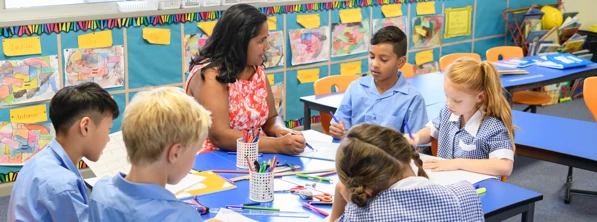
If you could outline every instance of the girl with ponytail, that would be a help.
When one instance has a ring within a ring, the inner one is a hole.
[[[457,60],[449,66],[445,75],[444,86],[447,102],[445,107],[441,110],[439,115],[424,128],[412,136],[413,140],[406,138],[413,145],[430,143],[433,137],[438,140],[438,156],[448,160],[430,160],[425,162],[423,168],[437,171],[464,170],[488,175],[501,176],[509,176],[512,172],[514,157],[514,127],[512,121],[511,107],[502,93],[502,87],[499,74],[492,64],[465,57]]]
[[[483,214],[479,198],[473,185],[468,182],[461,182],[447,186],[437,185],[430,181],[422,167],[422,162],[419,155],[402,135],[394,129],[372,124],[358,124],[350,129],[338,149],[336,159],[336,167],[340,181],[337,185],[330,221],[483,221]]]

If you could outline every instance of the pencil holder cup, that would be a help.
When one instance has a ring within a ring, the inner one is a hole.
[[[239,168],[248,169],[249,167],[248,163],[249,164],[254,162],[258,160],[258,142],[250,143],[248,143],[242,142],[242,138],[237,139],[237,145],[236,166]],[[248,157],[249,161],[249,162],[246,161],[248,160],[244,157]]]
[[[250,200],[257,202],[269,202],[274,200],[274,173],[272,172],[256,173],[258,172],[250,172]]]

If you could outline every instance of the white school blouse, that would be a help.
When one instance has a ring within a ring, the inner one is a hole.
[[[438,140],[438,156],[447,159],[463,158],[470,159],[505,159],[514,160],[514,156],[513,147],[510,141],[507,130],[503,122],[494,116],[483,117],[484,112],[482,106],[461,129],[460,126],[461,116],[453,115],[445,105],[437,117],[427,124],[426,126],[430,128],[431,136]]]
[[[338,222],[361,221],[391,222],[398,221],[432,221],[436,222],[449,221],[461,221],[466,222],[471,221],[484,221],[484,216],[479,197],[474,187],[471,183],[463,181],[455,184],[445,186],[434,184],[429,179],[422,177],[408,177],[397,182],[388,189],[381,192],[369,201],[366,206],[361,208],[352,203],[348,203],[342,216],[337,220]]]

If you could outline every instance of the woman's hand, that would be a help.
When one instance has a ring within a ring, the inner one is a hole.
[[[279,146],[278,145],[279,153],[281,153],[291,155],[297,155],[303,152],[306,146],[306,142],[304,136],[301,134],[295,134],[296,132],[292,133],[289,133],[283,136],[278,138]]]

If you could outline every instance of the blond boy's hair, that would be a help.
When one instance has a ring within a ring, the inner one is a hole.
[[[148,91],[140,92],[135,96],[126,108],[123,116],[122,125],[122,130],[123,138],[131,164],[148,164],[157,161],[167,147],[179,142],[184,147],[204,141],[207,136],[208,129],[211,125],[211,121],[210,112],[194,100],[194,98],[186,95],[182,89],[174,87],[160,87]]]

